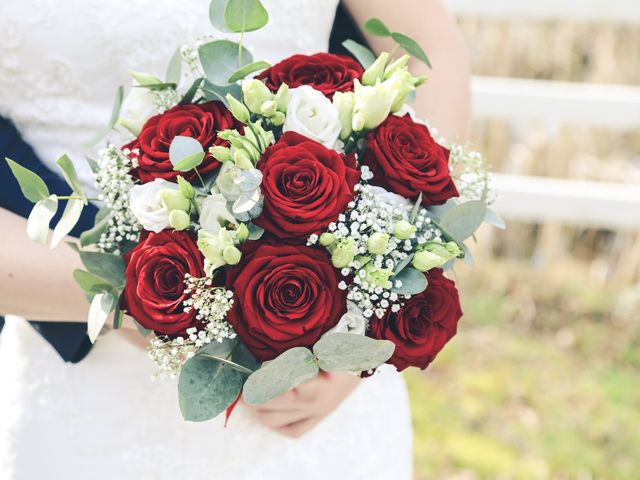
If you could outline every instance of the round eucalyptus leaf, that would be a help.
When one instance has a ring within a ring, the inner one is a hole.
[[[336,332],[324,336],[313,346],[313,351],[318,360],[319,367],[324,371],[330,372],[337,371],[359,372],[374,369],[386,362],[393,354],[395,347],[394,343],[387,340],[377,340],[361,335],[350,333]]]
[[[270,63],[261,60],[246,65],[239,69],[230,76],[228,80],[228,83],[232,84],[254,72],[258,71],[263,70],[270,67],[271,65]]]
[[[178,383],[179,403],[181,412],[185,420],[197,422],[209,420],[224,412],[237,398],[242,388],[243,378],[239,372],[226,364],[201,354],[197,354],[182,365]]]
[[[316,377],[319,370],[315,359],[311,351],[303,347],[295,347],[284,352],[272,361],[266,363],[259,369],[249,376],[243,388],[243,398],[247,404],[262,404],[274,399],[299,385]]]
[[[229,3],[229,0],[211,0],[209,11],[209,18],[212,26],[221,32],[230,32],[225,22],[224,13],[228,3]]]
[[[204,151],[202,146],[197,139],[190,137],[180,135],[173,138],[169,148],[169,158],[174,167],[174,170],[182,170],[180,171],[190,170],[193,166],[185,169],[176,167],[186,165],[187,163],[193,163],[198,155],[202,154],[202,158],[200,160],[195,166],[199,165],[204,157]],[[184,161],[189,159],[189,162]]]
[[[484,220],[486,207],[483,201],[475,200],[456,205],[455,207],[451,208],[444,213],[439,224],[441,228],[457,242],[461,243],[474,233]]]
[[[411,267],[406,267],[391,279],[393,285],[392,292],[404,295],[414,295],[422,292],[427,288],[428,284],[427,280],[423,272]],[[396,284],[397,279],[401,281],[401,285],[397,288]]]
[[[249,32],[257,30],[261,28],[268,23],[269,17],[268,13],[260,1],[261,0],[228,0],[224,13],[224,20],[227,27],[231,32]]]
[[[205,74],[208,80],[215,85],[228,85],[228,79],[241,67],[254,61],[251,54],[245,47],[240,47],[238,43],[227,40],[217,40],[202,45],[198,48],[199,58]],[[242,58],[240,62],[239,50],[242,51]]]

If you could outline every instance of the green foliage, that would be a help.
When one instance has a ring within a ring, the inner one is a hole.
[[[486,208],[485,216],[483,221],[494,226],[499,229],[506,229],[506,224],[504,220],[493,210],[489,208]]]
[[[103,279],[116,288],[124,286],[125,280],[125,267],[123,258],[120,256],[106,253],[96,252],[81,251],[80,255],[82,263],[89,272]]]
[[[44,199],[50,195],[47,185],[38,175],[14,161],[5,157],[5,159],[17,181],[25,198],[34,203]]]
[[[236,83],[224,86],[215,85],[205,79],[202,89],[206,100],[210,101],[213,100],[217,100],[223,102],[228,108],[228,102],[225,95],[231,94],[235,99],[242,99],[241,87]]]
[[[268,13],[260,1],[261,0],[228,0],[227,4],[224,10],[224,21],[229,31],[238,33],[241,32],[249,32],[257,30],[261,28],[268,23],[269,17]]]
[[[202,78],[196,78],[192,84],[182,98],[179,103],[181,105],[186,105],[191,104],[203,80]]]
[[[106,292],[104,293],[100,293],[94,296],[90,306],[87,323],[87,333],[91,342],[94,343],[105,323],[109,314],[115,307],[117,297],[112,293]]]
[[[27,225],[27,234],[30,239],[44,245],[47,240],[49,232],[49,225],[57,210],[58,204],[57,195],[51,195],[37,202],[29,215]]]
[[[371,18],[364,24],[364,28],[367,33],[378,36],[387,37],[391,35],[391,31],[387,27],[380,19],[376,18]]]
[[[414,295],[423,292],[427,287],[428,283],[424,273],[412,267],[405,267],[391,279],[394,285],[392,289],[392,292],[405,295]],[[394,283],[399,279],[401,282],[401,286],[397,287]]]
[[[74,165],[70,158],[65,154],[58,158],[56,162],[61,169],[64,177],[67,183],[71,188],[75,194],[84,198],[83,203],[86,205],[88,202],[85,197],[85,195],[81,184],[78,178],[76,170]]]
[[[258,370],[248,377],[243,389],[243,399],[249,404],[263,404],[283,394],[299,385],[316,377],[319,370],[316,360],[311,351],[303,347],[295,347],[284,352],[272,361],[266,363]]]
[[[111,210],[103,207],[97,213],[95,218],[94,225],[92,228],[81,233],[80,238],[80,244],[83,248],[89,245],[95,244],[99,241],[102,234],[107,232],[108,224],[111,214]]]
[[[214,28],[222,32],[230,32],[227,26],[225,21],[224,14],[226,8],[229,0],[211,0],[209,11],[209,17],[210,21]]]
[[[188,171],[200,165],[204,159],[205,153],[202,146],[199,141],[191,137],[183,136],[175,136],[170,144],[169,153],[169,157],[175,171]]]
[[[233,403],[240,393],[244,378],[243,374],[231,365],[230,359],[233,351],[238,341],[225,341],[221,343],[213,342],[205,346],[182,366],[178,386],[180,409],[185,420],[198,422],[208,420],[217,416]]]
[[[106,136],[109,132],[116,124],[120,116],[120,112],[124,96],[124,90],[123,86],[118,86],[115,97],[111,115],[110,119],[107,125],[96,134],[93,138],[86,142],[83,146],[86,148],[91,148]]]
[[[217,40],[201,45],[198,50],[199,56],[203,69],[208,80],[215,85],[228,85],[228,79],[235,73],[238,68],[251,63],[253,60],[251,53],[245,48],[234,42],[227,40]],[[242,53],[242,62],[240,62],[240,50]]]
[[[413,224],[415,221],[417,217],[421,207],[423,195],[422,192],[420,192],[412,208],[412,210],[409,216],[409,223]]]
[[[102,278],[96,275],[86,271],[78,269],[75,269],[73,273],[74,280],[84,291],[90,294],[95,294],[107,292],[113,288],[111,284]]]
[[[80,218],[84,205],[84,201],[79,199],[69,199],[59,221],[54,229],[51,239],[51,249],[55,248],[75,226]]]
[[[227,82],[231,84],[236,82],[239,80],[244,78],[248,75],[257,71],[264,70],[272,65],[268,62],[260,60],[246,65],[239,69],[230,76]]]
[[[374,53],[368,48],[352,40],[348,39],[342,43],[343,47],[353,54],[354,56],[360,63],[365,69],[372,65],[376,58]]]
[[[168,83],[178,84],[181,80],[182,68],[182,47],[178,47],[173,54],[168,64],[167,69],[165,76],[165,81]]]
[[[439,226],[450,236],[459,243],[461,243],[473,234],[484,220],[486,209],[484,202],[477,200],[459,204],[445,212],[441,218]]]
[[[319,367],[324,371],[330,372],[337,371],[356,372],[367,371],[378,367],[387,361],[393,354],[395,346],[392,342],[385,340],[377,340],[361,335],[349,333],[332,333],[321,338],[313,347],[313,351],[318,361]]]

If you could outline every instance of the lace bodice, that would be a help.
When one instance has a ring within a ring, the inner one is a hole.
[[[130,84],[128,72],[132,70],[151,73],[163,78],[169,58],[178,45],[188,44],[203,36],[237,39],[237,35],[224,35],[212,28],[208,16],[208,0],[1,0],[0,8],[0,114],[12,120],[43,161],[52,167],[59,155],[69,152],[86,182],[90,175],[82,156],[82,145],[109,120],[116,86]],[[262,0],[270,15],[270,20],[265,28],[245,35],[245,42],[256,58],[275,62],[294,53],[313,53],[326,50],[338,0]]]

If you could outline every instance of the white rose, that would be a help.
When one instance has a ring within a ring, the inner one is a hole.
[[[162,179],[156,179],[152,182],[133,186],[130,191],[129,196],[130,207],[132,212],[141,224],[145,230],[151,231],[157,233],[169,227],[170,225],[170,212],[162,200],[161,195],[162,191],[167,190],[179,190],[178,185]]]
[[[367,187],[376,198],[378,200],[385,203],[399,208],[407,211],[411,210],[413,206],[411,202],[407,199],[400,195],[390,192],[383,188],[377,186],[369,185]]]
[[[226,198],[221,193],[213,193],[202,200],[200,207],[201,209],[199,219],[199,223],[201,228],[206,231],[216,235],[222,226],[222,222],[226,221],[231,223],[236,224],[237,222],[233,215],[228,211]]]
[[[319,91],[305,85],[290,90],[290,99],[287,109],[286,119],[283,128],[283,132],[294,131],[321,143],[328,148],[333,148],[342,128],[338,112],[330,100]]]
[[[323,336],[332,333],[351,333],[361,335],[365,335],[366,322],[361,309],[351,302],[347,302],[347,311],[341,318],[336,326],[326,332]]]
[[[138,87],[140,84],[134,80],[133,86],[122,104],[120,116],[117,123],[130,131],[133,135],[138,136],[143,126],[150,117],[158,113],[154,100],[153,94],[150,89]]]

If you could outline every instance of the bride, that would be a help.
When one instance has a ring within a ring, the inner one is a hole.
[[[0,344],[0,479],[158,479],[183,478],[262,479],[281,478],[411,479],[411,428],[406,389],[401,376],[389,368],[364,381],[345,374],[324,375],[259,408],[239,405],[225,429],[223,417],[200,424],[182,421],[177,404],[177,387],[170,382],[151,382],[154,366],[147,359],[134,326],[104,333],[84,360],[77,364],[64,364],[53,349],[22,317],[7,317]],[[62,152],[81,160],[83,143],[108,118],[114,87],[126,81],[130,69],[161,75],[174,47],[204,35],[222,36],[210,27],[206,0],[64,0],[3,0],[0,6],[0,115],[11,120],[49,168]],[[423,88],[414,106],[449,138],[465,139],[468,125],[468,73],[462,38],[440,0],[404,0],[401,8],[389,9],[387,0],[348,0],[343,3],[359,25],[371,17],[381,17],[389,25],[416,38],[431,56],[430,86]],[[25,220],[0,208],[3,236],[0,252],[0,312],[38,320],[83,322],[88,304],[72,279],[71,270],[80,267],[77,255],[64,244],[54,253],[24,238]],[[271,17],[266,28],[246,35],[246,44],[258,58],[275,62],[294,53],[313,53],[326,50],[338,0],[262,0]],[[382,38],[367,38],[375,51],[391,48]],[[89,172],[78,164],[83,181],[90,184]]]

